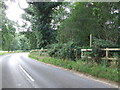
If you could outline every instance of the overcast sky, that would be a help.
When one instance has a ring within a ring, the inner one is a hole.
[[[15,2],[11,2],[10,0],[6,1],[5,2],[5,3],[8,7],[6,11],[5,11],[8,18],[9,19],[16,22],[21,26],[24,24],[23,22],[23,18],[22,20],[21,15],[25,12],[20,8],[21,6],[23,8],[27,8],[28,6],[27,2],[24,0],[15,0]],[[16,27],[16,32],[18,32],[24,29],[20,28],[22,29]],[[26,31],[26,29],[23,30]],[[18,2],[19,4],[18,6]],[[19,5],[20,5],[20,7],[19,7]],[[28,22],[28,24],[29,24],[29,23]]]
[[[15,0],[15,2],[10,2],[10,0],[9,0],[5,2],[6,4],[7,6],[8,4],[8,9],[6,11],[7,16],[10,20],[19,21],[22,14],[23,13],[25,12],[19,7],[18,2],[22,8],[27,8],[28,5],[25,0]]]

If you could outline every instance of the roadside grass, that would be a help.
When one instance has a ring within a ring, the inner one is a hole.
[[[0,56],[3,55],[9,54],[12,53],[18,53],[25,52],[29,52],[29,51],[17,50],[15,51],[4,52],[0,52]]]
[[[3,55],[12,53],[10,52],[0,52],[0,56]]]
[[[62,67],[68,69],[73,70],[79,72],[86,73],[84,74],[89,74],[96,77],[107,79],[112,81],[119,82],[118,69],[116,68],[107,67],[95,64],[96,63],[89,64],[80,60],[75,61],[65,60],[55,58],[49,57],[44,57],[42,59],[39,57],[43,57],[41,56],[38,54],[34,52],[33,54],[32,51],[29,55],[29,57],[30,57],[39,61],[46,63],[51,64]]]

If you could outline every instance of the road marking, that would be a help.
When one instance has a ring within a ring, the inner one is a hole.
[[[31,74],[29,74],[25,71],[21,65],[19,65],[20,69],[25,73],[30,80],[34,82],[35,80],[29,75]]]

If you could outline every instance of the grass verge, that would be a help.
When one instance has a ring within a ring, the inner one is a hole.
[[[0,52],[0,56],[3,55],[9,54],[12,53],[17,53],[26,52],[21,50],[15,50],[17,51],[12,51],[6,52],[8,51],[4,52]],[[28,52],[30,51],[25,51]]]
[[[0,56],[3,55],[12,53],[10,52],[0,52]]]
[[[75,71],[84,73],[89,74],[93,76],[99,77],[100,78],[104,78],[112,81],[119,82],[118,69],[116,68],[106,67],[99,65],[99,66],[96,64],[87,64],[86,62],[80,61],[81,60],[74,62],[76,61],[72,61],[66,60],[58,59],[50,57],[44,57],[41,59],[39,55],[40,54],[36,54],[31,52],[29,55],[29,57],[33,58],[34,59],[38,60],[45,63],[51,64],[62,67],[68,69],[73,70]]]

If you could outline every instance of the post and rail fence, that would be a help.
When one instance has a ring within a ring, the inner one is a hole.
[[[109,56],[110,52],[117,52],[115,51],[120,52],[120,48],[105,48],[100,50],[105,51],[105,57],[101,58],[103,59],[110,60],[119,60],[120,58],[118,57],[111,57]],[[84,53],[88,52],[92,52],[92,49],[81,49],[81,58],[88,57],[86,58],[91,59],[91,57],[90,56],[86,56],[86,54]],[[34,50],[31,51],[39,51],[40,53],[40,55],[46,55],[46,52],[49,50],[47,49],[38,49]],[[76,59],[78,56],[77,55],[77,51],[76,54]],[[75,51],[76,51],[76,50],[75,49]]]
[[[112,51],[113,52],[117,52],[115,51],[120,52],[120,48],[104,48],[106,49],[102,49],[100,50],[105,51],[105,58],[101,58],[103,59],[110,60],[118,60],[120,58],[118,57],[115,58],[109,57],[109,53]],[[88,57],[86,58],[90,58],[92,57],[88,56],[89,57],[85,56],[85,52],[92,52],[92,49],[81,49],[81,58]]]

